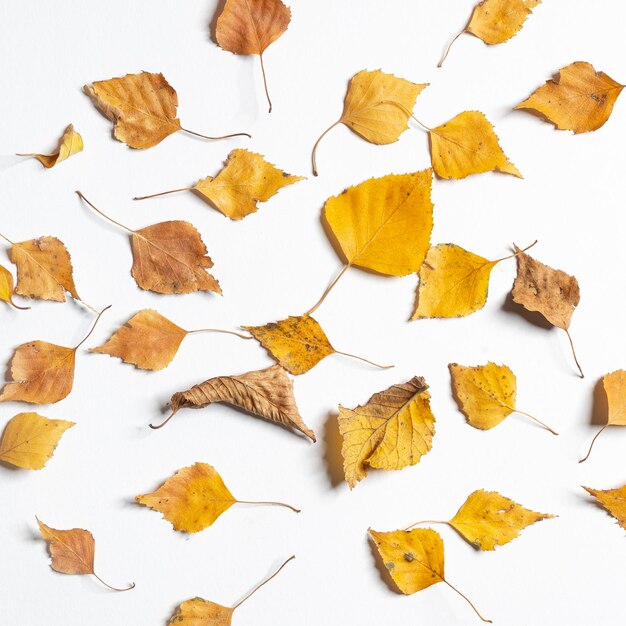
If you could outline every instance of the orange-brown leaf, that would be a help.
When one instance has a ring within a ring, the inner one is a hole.
[[[83,529],[58,530],[49,527],[41,521],[37,520],[41,534],[44,540],[48,542],[51,559],[51,566],[55,571],[66,574],[94,574],[95,541],[91,532]]]

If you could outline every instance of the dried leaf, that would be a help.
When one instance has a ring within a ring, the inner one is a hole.
[[[256,54],[260,57],[262,73],[270,112],[272,111],[272,104],[269,96],[263,61],[263,54],[267,48],[283,34],[287,29],[291,19],[291,10],[280,0],[227,0],[216,24],[216,39],[219,46],[226,50],[234,53],[247,55]]]
[[[16,309],[25,310],[31,307],[22,307],[18,305],[13,301],[14,287],[13,277],[9,271],[4,266],[0,265],[0,300],[8,303]]]
[[[390,470],[395,470],[417,464],[423,455],[431,449],[435,420],[430,407],[428,388],[423,378],[415,377],[406,383],[391,386],[387,390],[374,394],[365,405],[350,409],[339,406],[338,424],[343,440],[342,450],[345,477],[351,489],[367,475],[367,467]]]
[[[477,174],[492,171],[498,171],[522,178],[521,174],[502,151],[492,125],[481,111],[465,111],[443,124],[430,130],[431,155],[433,168],[437,176],[444,179],[462,179],[471,174]]]
[[[257,504],[272,504],[289,508],[296,512],[300,511],[286,504],[275,502],[245,502],[237,500],[226,486],[218,472],[211,466],[205,463],[195,463],[194,465],[180,469],[160,487],[152,493],[136,496],[138,502],[162,513],[164,518],[170,522],[176,530],[191,533],[199,532],[210,526],[227,510],[236,503]]]
[[[92,575],[107,587],[115,591],[125,591],[134,588],[134,583],[127,588],[121,589],[116,588],[103,581],[94,571],[95,541],[91,532],[82,529],[59,530],[49,527],[38,519],[37,520],[42,538],[49,543],[49,548],[51,559],[51,566],[56,572],[67,574]]]
[[[444,546],[440,535],[432,529],[418,529],[407,531],[378,532],[370,529],[369,533],[373,540],[383,563],[397,587],[403,593],[409,595],[425,589],[440,582],[444,582],[466,600],[481,619],[486,622],[491,622],[482,617],[469,599],[460,592],[447,581],[444,574]]]
[[[469,424],[479,429],[487,430],[496,426],[512,413],[516,412],[524,415],[535,421],[551,432],[556,435],[557,433],[538,419],[516,408],[516,376],[507,365],[498,365],[492,362],[482,365],[470,367],[453,363],[449,364],[455,398],[461,410],[467,418]]]
[[[291,429],[300,431],[314,441],[316,441],[315,433],[304,424],[297,407],[293,393],[293,384],[281,366],[275,365],[269,368],[251,372],[238,376],[224,376],[212,378],[185,391],[174,393],[171,399],[172,415],[157,428],[162,427],[180,408],[203,408],[215,402],[224,402],[240,408],[248,412]]]
[[[65,130],[63,135],[60,140],[56,152],[48,155],[36,153],[20,154],[17,156],[34,157],[46,168],[50,168],[83,150],[83,141],[81,135],[75,131],[73,125],[69,124]]]
[[[614,517],[622,528],[626,529],[626,485],[619,488],[606,490],[598,490],[582,486],[589,494],[596,498],[601,505]]]
[[[575,62],[559,70],[554,78],[549,80],[535,91],[529,98],[517,105],[514,109],[527,109],[535,111],[554,124],[559,130],[570,130],[579,133],[595,131],[605,124],[612,112],[614,105],[624,86],[615,81],[603,72],[597,72],[589,62]]]
[[[380,145],[394,143],[408,127],[408,121],[418,95],[428,84],[416,84],[402,78],[378,70],[372,71],[362,70],[351,78],[344,102],[344,110],[341,118],[325,131],[317,141],[313,150],[313,171],[317,176],[316,150],[321,140],[332,128],[343,123],[369,142]]]
[[[70,421],[49,419],[35,413],[20,413],[12,418],[7,424],[0,440],[0,461],[26,469],[38,470],[43,468],[52,456],[57,445],[65,431],[76,424]]]

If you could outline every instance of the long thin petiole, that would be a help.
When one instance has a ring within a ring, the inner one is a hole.
[[[133,200],[143,200],[157,197],[176,193],[184,191],[189,191],[193,188],[189,187],[185,187],[183,188],[175,189],[157,193],[149,195],[137,197],[133,197]]]
[[[326,289],[316,304],[310,309],[306,313],[306,315],[310,315],[315,312],[324,301],[330,292],[345,272],[349,269],[350,265],[344,265],[341,270],[335,278]]]
[[[360,356],[336,350],[335,349],[335,353],[341,355],[351,358],[359,360],[369,364],[377,368],[384,369],[389,369],[394,367],[394,365],[381,365]]]
[[[245,132],[237,133],[230,134],[222,136],[207,136],[181,127],[182,131],[195,136],[206,139],[213,140],[218,140],[240,136],[246,136],[251,139],[251,134]]]
[[[514,409],[515,411],[516,412],[521,414],[531,419],[539,424],[550,432],[555,435],[559,434],[549,426],[537,418],[525,412],[518,409]]]
[[[409,531],[410,530],[416,526],[426,524],[449,524],[449,522],[448,521],[438,520],[422,520],[412,524],[404,529],[405,531]]]
[[[533,243],[513,254],[501,258],[496,260],[494,263],[498,263],[502,261],[517,257],[518,256],[523,253],[535,246],[538,242],[536,239]]]
[[[250,501],[236,500],[236,502],[240,504],[261,505],[270,505],[284,507],[290,509],[296,513],[300,513],[302,511],[288,504],[279,502],[271,501]]]
[[[292,555],[270,576],[258,585],[242,599],[232,607],[233,611],[246,601],[253,595],[262,587],[272,580],[276,576],[277,576],[284,567],[292,560],[296,558],[295,555]]]
[[[95,329],[100,319],[104,312],[111,308],[112,305],[109,305],[103,309],[99,313],[90,330],[86,336],[80,342],[74,349],[76,352],[80,346],[84,344],[91,335]]]
[[[108,221],[129,232],[134,233],[135,231],[116,221],[111,218],[105,214],[94,205],[83,195],[81,191],[76,190],[77,195],[84,201],[96,212],[102,217]]]
[[[173,411],[163,422],[157,425],[151,424],[149,424],[149,427],[154,430],[159,429],[165,426],[172,418],[176,413],[176,411]]]
[[[269,113],[273,112],[272,111],[272,103],[269,94],[265,70],[264,66],[263,55],[261,52],[259,56],[260,58],[260,62],[265,91],[265,92],[269,106]]]
[[[12,241],[7,237],[2,234],[0,234],[0,238],[4,239],[7,242],[11,245],[15,245],[13,241]]]
[[[484,622],[488,623],[492,623],[492,620],[487,619],[482,616],[474,605],[467,596],[466,596],[450,583],[443,577],[443,582],[445,583],[459,595],[470,605],[478,617]]]
[[[318,172],[316,156],[317,149],[319,144],[326,134],[341,123],[341,120],[338,120],[323,132],[317,140],[313,148],[312,153],[312,167],[314,176],[318,176]]]
[[[609,424],[608,423],[604,425],[603,425],[593,438],[590,445],[589,449],[585,457],[580,460],[579,463],[581,463],[587,460],[590,455],[592,449],[595,442],[598,437],[604,430]]]
[[[465,33],[467,29],[466,28],[461,31],[451,40],[446,49],[443,56],[436,67],[441,68],[448,55],[453,44],[461,35]]]
[[[246,340],[253,339],[253,337],[249,335],[245,335],[232,331],[223,329],[211,328],[203,328],[187,331],[188,334],[206,332],[214,333],[229,334]]]
[[[579,370],[581,379],[582,378],[584,378],[584,374],[577,358],[577,357],[572,339],[568,329],[564,329],[568,337],[572,352],[575,362]]]
[[[106,587],[114,591],[121,592],[131,590],[135,588],[135,583],[131,583],[130,587],[124,588],[118,588],[111,585],[106,582],[102,579],[93,571],[92,570],[92,575],[102,584]]]

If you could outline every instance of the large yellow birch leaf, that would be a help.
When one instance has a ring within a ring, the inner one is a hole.
[[[626,529],[626,485],[618,488],[606,490],[598,490],[582,486],[589,494],[596,498],[601,505],[614,517],[622,528]]]
[[[286,507],[298,512],[294,507],[279,502],[254,502],[237,500],[226,486],[218,472],[212,466],[205,463],[195,463],[194,465],[180,469],[160,487],[152,493],[136,496],[136,501],[162,513],[164,518],[170,522],[177,531],[192,533],[198,532],[210,526],[227,510],[236,503],[257,504],[273,504]]]
[[[428,84],[416,84],[412,82],[378,70],[371,71],[363,70],[353,76],[350,81],[344,102],[344,108],[341,118],[330,127],[320,136],[313,149],[313,171],[317,176],[316,152],[321,139],[334,127],[342,123],[369,142],[380,145],[394,143],[408,127],[408,121],[418,95]]]
[[[516,412],[524,415],[535,421],[551,432],[556,435],[557,433],[536,418],[516,408],[516,376],[507,365],[498,365],[492,362],[486,364],[470,367],[453,363],[449,365],[455,399],[467,419],[469,424],[479,429],[487,430],[496,426],[512,413]]]
[[[509,160],[500,146],[492,125],[481,111],[465,111],[443,124],[430,130],[431,155],[433,168],[437,176],[444,179],[461,179],[471,174],[477,174],[492,171],[498,171],[522,178],[521,173]]]
[[[31,307],[22,307],[18,305],[13,301],[14,289],[14,284],[13,277],[9,271],[4,266],[0,265],[0,300],[8,303],[16,309],[25,310],[29,309]]]
[[[343,439],[342,452],[344,463],[344,472],[347,483],[352,488],[367,475],[367,467],[390,470],[395,470],[417,464],[423,455],[431,449],[433,436],[435,431],[435,419],[430,407],[430,395],[424,379],[420,377],[415,377],[406,383],[394,385],[384,391],[374,394],[365,405],[351,409],[339,406],[338,426]]]
[[[612,112],[614,105],[624,86],[618,83],[604,73],[596,71],[589,62],[575,62],[559,70],[555,76],[540,87],[527,99],[516,106],[515,109],[526,109],[535,111],[562,130],[571,130],[575,133],[581,133],[595,131],[605,124]]]
[[[215,402],[224,402],[287,428],[299,431],[315,442],[315,433],[307,427],[299,413],[293,393],[293,384],[281,366],[276,365],[272,367],[236,376],[222,376],[209,379],[185,391],[174,393],[171,399],[172,414],[160,425],[152,428],[161,428],[182,408],[203,408]]]
[[[330,343],[324,331],[318,322],[310,316],[306,314],[301,316],[291,316],[283,320],[272,322],[262,326],[241,326],[244,330],[248,331],[270,354],[282,367],[292,374],[297,375],[307,372],[327,356],[334,354],[339,354],[364,361],[377,367],[386,368],[391,366],[381,366],[361,357],[336,350]]]
[[[263,60],[263,54],[267,48],[283,34],[287,29],[291,19],[291,10],[280,0],[227,0],[217,21],[215,34],[218,45],[222,48],[233,53],[247,55],[254,54],[259,55],[266,94],[269,106],[269,112],[273,111],[269,94]]]
[[[439,534],[431,529],[400,530],[389,532],[380,532],[369,529],[369,533],[374,543],[382,561],[398,589],[404,594],[411,595],[442,581],[468,602],[480,619],[486,622],[491,622],[483,618],[468,598],[460,592],[446,580],[444,572],[444,544]]]
[[[69,574],[92,575],[104,585],[115,591],[125,591],[134,588],[134,582],[127,588],[120,589],[113,587],[104,581],[94,571],[95,541],[91,532],[81,529],[60,530],[52,528],[37,519],[38,525],[43,539],[48,542],[52,569],[60,573]]]
[[[81,136],[74,128],[71,123],[65,130],[59,142],[58,148],[54,153],[46,155],[37,153],[20,154],[17,156],[26,156],[35,158],[46,168],[50,168],[83,150],[83,141]]]
[[[30,413],[21,413],[13,417],[7,424],[0,440],[0,460],[25,469],[38,470],[43,468],[52,456],[57,445],[65,431],[75,425],[74,422],[62,420],[49,419],[32,412]]]
[[[604,431],[606,427],[611,425],[626,426],[626,370],[618,370],[607,374],[602,379],[603,387],[606,394],[608,408],[607,423],[602,426],[593,438],[586,456],[580,462],[585,461],[589,456],[593,446],[598,436]]]

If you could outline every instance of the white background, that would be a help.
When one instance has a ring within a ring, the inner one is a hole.
[[[474,488],[494,489],[533,509],[560,515],[530,528],[516,541],[489,553],[478,553],[447,527],[439,528],[446,547],[446,576],[497,624],[509,626],[616,624],[621,620],[626,554],[624,531],[587,497],[580,484],[603,489],[623,485],[626,429],[607,429],[587,464],[578,464],[593,434],[594,390],[601,375],[625,366],[623,321],[626,218],[623,207],[625,101],[618,101],[611,120],[599,131],[581,136],[558,131],[532,115],[510,110],[562,66],[581,59],[625,82],[626,66],[622,45],[626,6],[616,1],[552,0],[537,8],[520,34],[504,45],[489,47],[467,34],[457,41],[443,70],[435,67],[446,43],[465,24],[474,0],[403,1],[397,0],[293,0],[290,30],[267,51],[266,64],[275,110],[268,116],[257,57],[237,57],[218,48],[208,36],[215,0],[4,1],[0,23],[1,147],[0,232],[16,241],[53,234],[66,243],[72,255],[79,294],[96,308],[113,305],[86,346],[97,346],[136,311],[152,306],[185,328],[266,323],[311,307],[341,265],[319,222],[324,199],[368,178],[429,167],[427,136],[413,125],[395,145],[369,145],[342,125],[329,134],[319,149],[320,178],[311,177],[310,150],[317,136],[340,115],[348,79],[360,69],[380,69],[429,86],[418,98],[415,114],[434,127],[464,110],[479,109],[494,123],[504,149],[525,179],[490,173],[455,182],[434,180],[435,225],[432,242],[454,242],[491,259],[505,256],[513,243],[539,241],[533,255],[578,277],[583,295],[570,327],[587,378],[578,379],[564,332],[538,327],[504,305],[515,273],[514,260],[494,268],[487,307],[466,319],[410,322],[417,277],[389,278],[350,269],[316,315],[336,348],[397,366],[384,372],[336,355],[294,381],[302,417],[320,436],[317,445],[222,405],[180,413],[164,430],[153,432],[146,425],[161,418],[171,394],[214,375],[243,373],[272,363],[257,344],[219,335],[190,335],[170,367],[160,373],[144,373],[109,357],[78,352],[74,392],[58,405],[35,408],[48,417],[75,420],[48,466],[38,473],[0,467],[0,603],[3,623],[24,626],[162,625],[180,601],[198,595],[230,606],[293,552],[298,559],[234,614],[239,625],[477,624],[467,604],[442,584],[407,598],[387,587],[368,542],[367,529],[394,530],[422,518],[449,519]],[[365,403],[371,394],[417,374],[427,377],[438,426],[432,451],[418,465],[398,472],[373,472],[351,492],[342,480],[335,407]],[[130,275],[131,253],[127,235],[94,215],[72,192],[76,189],[131,229],[170,219],[188,219],[200,229],[225,295],[160,296],[139,290]],[[254,137],[207,143],[179,132],[149,151],[134,151],[111,138],[111,127],[81,91],[83,84],[142,70],[161,71],[179,93],[179,115],[185,127],[210,135],[249,130]],[[240,499],[285,500],[303,508],[301,515],[274,507],[233,507],[209,529],[192,536],[176,533],[160,514],[134,504],[133,496],[153,490],[176,470],[197,461],[212,463]],[[285,170],[310,178],[285,189],[242,222],[232,222],[189,193],[138,203],[131,197],[187,185],[218,172],[230,149],[251,147]],[[558,438],[516,414],[488,433],[469,427],[451,397],[447,363],[479,364],[489,360],[507,363],[518,376],[518,406],[556,427]],[[74,346],[89,328],[94,316],[79,305],[35,302],[28,313],[1,307],[0,361],[8,364],[15,346],[34,338]],[[117,595],[90,578],[55,574],[36,530],[35,514],[54,528],[89,528],[97,538],[96,569],[111,584],[137,583],[134,591]],[[35,160],[15,159],[13,153],[49,150],[70,121],[84,137],[85,151],[47,172]],[[1,425],[29,405],[1,404]],[[4,243],[0,263],[9,266]]]

